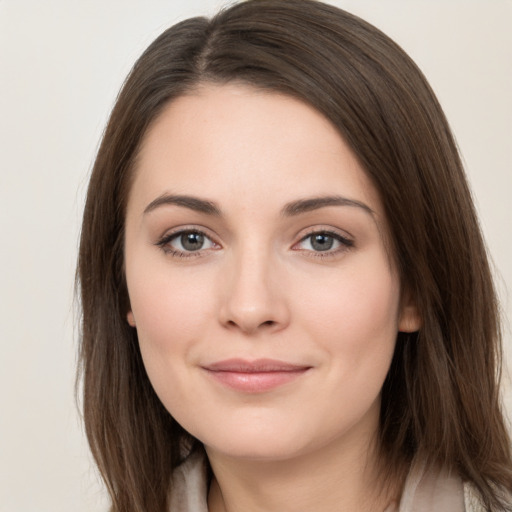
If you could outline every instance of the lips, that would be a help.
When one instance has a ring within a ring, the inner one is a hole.
[[[237,391],[248,393],[261,393],[277,388],[293,381],[306,374],[311,367],[310,366],[293,364],[277,360],[267,359],[260,359],[252,361],[248,361],[240,359],[230,359],[212,363],[202,367],[214,380],[221,384]]]

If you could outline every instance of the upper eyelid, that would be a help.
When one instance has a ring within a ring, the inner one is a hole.
[[[217,237],[211,233],[211,231],[205,227],[192,225],[184,225],[181,226],[165,230],[163,235],[159,236],[157,240],[170,239],[184,233],[191,232],[199,233],[210,239],[212,241],[218,244]]]
[[[310,236],[317,233],[327,233],[347,240],[354,241],[354,237],[352,234],[345,230],[331,226],[323,225],[316,225],[304,229],[300,231],[297,235],[299,242]]]

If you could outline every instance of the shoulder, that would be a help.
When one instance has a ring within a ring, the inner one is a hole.
[[[488,512],[488,509],[483,505],[478,492],[475,488],[474,485],[469,482],[464,482],[464,494],[465,512]],[[495,487],[496,493],[501,499],[506,508],[503,510],[508,510],[512,512],[512,494],[501,488]]]
[[[470,482],[465,482],[463,485],[465,512],[486,512],[486,510],[482,504],[474,487]]]
[[[456,473],[451,472],[444,468],[434,467],[427,467],[424,461],[415,461],[412,466],[405,484],[400,503],[399,512],[479,512],[479,509],[467,509],[464,487],[462,480]]]
[[[458,474],[445,468],[433,467],[427,468],[423,462],[417,460],[412,466],[405,484],[400,505],[399,512],[488,512],[487,508],[483,505],[478,492],[471,482],[463,481]],[[512,505],[512,496],[509,501]]]
[[[169,501],[170,505],[169,512],[207,512],[207,489],[208,485],[205,458],[202,453],[196,452],[187,457],[173,472],[171,480]]]

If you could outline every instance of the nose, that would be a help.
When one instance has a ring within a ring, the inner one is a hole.
[[[254,253],[250,255],[241,255],[230,261],[229,267],[222,277],[222,297],[219,312],[219,319],[223,326],[232,330],[238,330],[248,335],[253,335],[261,332],[272,333],[284,329],[289,323],[290,313],[286,297],[286,289],[276,264],[267,256]]]

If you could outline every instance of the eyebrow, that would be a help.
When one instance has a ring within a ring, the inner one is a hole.
[[[299,200],[288,203],[285,205],[282,211],[283,215],[288,216],[293,216],[312,211],[322,208],[332,206],[343,206],[356,207],[361,209],[374,217],[375,213],[369,206],[362,202],[357,200],[346,198],[342,196],[334,195],[336,196],[329,196],[317,197]]]
[[[346,206],[359,208],[374,217],[375,213],[368,205],[360,201],[335,195],[337,196],[323,196],[297,200],[286,204],[281,211],[282,215],[289,217],[298,215],[331,206]],[[218,217],[222,216],[221,210],[214,202],[196,197],[185,195],[164,194],[151,201],[145,209],[144,215],[164,205],[174,205],[190,209],[197,212]]]
[[[148,204],[143,213],[146,214],[161,206],[168,205],[174,205],[184,207],[205,214],[215,216],[221,216],[221,212],[214,202],[187,195],[177,195],[163,194]]]

